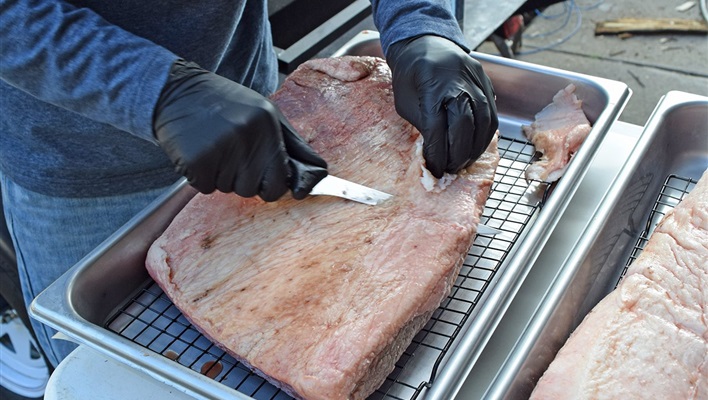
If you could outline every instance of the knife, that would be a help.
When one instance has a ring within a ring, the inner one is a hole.
[[[309,195],[326,195],[339,197],[370,205],[377,205],[393,197],[393,195],[330,175],[328,175],[314,186]]]

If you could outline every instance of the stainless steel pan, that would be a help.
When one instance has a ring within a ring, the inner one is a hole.
[[[613,289],[642,241],[642,236],[650,225],[658,222],[658,218],[650,219],[660,196],[668,191],[685,192],[692,181],[697,181],[708,167],[708,98],[683,92],[671,91],[662,98],[649,119],[633,151],[598,207],[566,261],[559,267],[558,272],[537,309],[484,396],[495,399],[522,399],[528,397],[536,383],[569,335],[579,324],[592,307]]]

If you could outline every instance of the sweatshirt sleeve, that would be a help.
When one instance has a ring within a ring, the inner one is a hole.
[[[0,78],[9,84],[47,102],[75,112],[96,121],[109,124],[153,142],[152,123],[153,110],[172,64],[178,57],[166,49],[109,23],[93,11],[56,0],[0,0],[0,45],[3,53],[0,59]]]
[[[379,31],[384,54],[386,54],[390,45],[403,40],[422,35],[429,34],[444,37],[456,43],[466,51],[470,51],[463,34],[453,14],[450,0],[414,0],[410,1],[392,0],[371,0],[374,24]]]

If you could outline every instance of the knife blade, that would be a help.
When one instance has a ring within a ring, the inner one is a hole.
[[[392,195],[381,191],[340,178],[330,175],[328,175],[314,186],[309,195],[326,195],[339,197],[370,205],[377,205],[393,197]]]

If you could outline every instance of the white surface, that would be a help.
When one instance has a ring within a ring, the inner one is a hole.
[[[562,263],[568,254],[557,249],[569,249],[576,241],[592,214],[633,148],[642,131],[642,127],[617,121],[613,125],[605,138],[572,200],[507,312],[456,398],[461,400],[480,399],[517,339],[554,275],[552,266]],[[84,346],[80,346],[56,369],[50,378],[45,395],[45,400],[82,400],[120,399],[179,400],[192,398],[185,394],[140,372]]]
[[[116,399],[126,400],[133,399],[156,400],[168,399],[173,400],[185,400],[193,398],[134,369],[112,359],[86,346],[81,345],[62,361],[50,377],[44,397],[45,400],[112,400]]]

